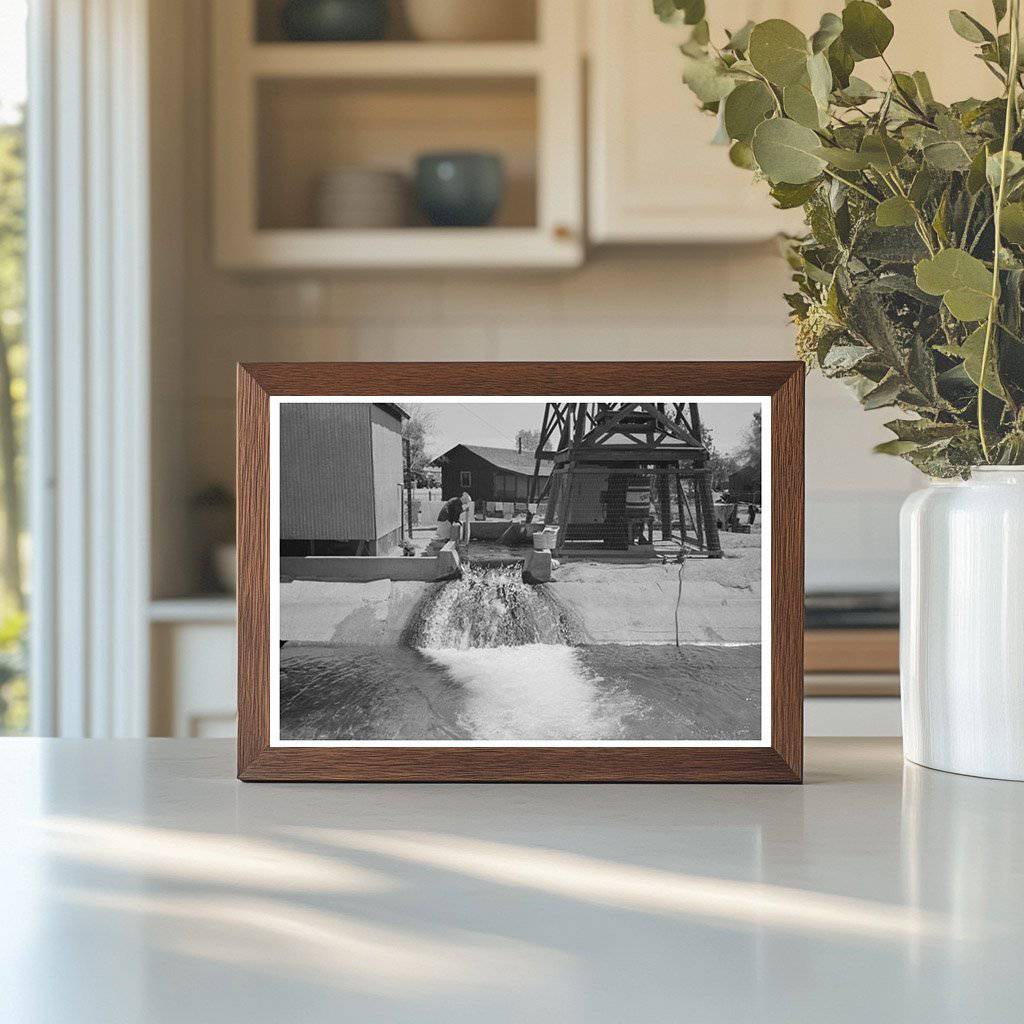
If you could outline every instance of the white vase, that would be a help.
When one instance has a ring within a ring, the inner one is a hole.
[[[976,467],[970,480],[936,481],[908,497],[901,511],[901,598],[900,653],[904,756],[920,765],[957,773],[1024,781],[1024,467]]]

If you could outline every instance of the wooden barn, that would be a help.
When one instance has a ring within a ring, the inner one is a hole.
[[[480,508],[482,502],[527,502],[535,465],[534,453],[493,447],[459,444],[435,459],[433,463],[442,469],[442,496],[446,500],[467,490]],[[545,479],[549,471],[547,464],[542,464],[541,475]]]
[[[386,554],[401,543],[403,467],[402,425],[408,414],[399,406],[391,403],[284,403],[280,405],[280,535],[282,555],[333,554]]]

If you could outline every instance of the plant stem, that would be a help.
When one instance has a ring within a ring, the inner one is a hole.
[[[1020,0],[1011,0],[1009,14],[1010,51],[1003,139],[1000,157],[1000,174],[994,209],[994,236],[993,271],[989,313],[986,322],[984,344],[982,352],[978,386],[978,426],[983,455],[987,464],[992,462],[984,421],[984,388],[994,326],[997,319],[1001,246],[1001,217],[1006,188],[1007,161],[1016,109],[1016,94],[1019,57],[1019,26]]]
[[[925,111],[923,111],[914,98],[908,95],[895,79],[895,72],[883,54],[879,54],[885,66],[890,74],[890,83],[892,88],[894,88],[909,109],[923,118],[927,116]]]
[[[850,181],[835,174],[826,167],[822,170],[826,175],[853,189],[863,195],[876,205],[879,201],[878,198],[854,182]]]

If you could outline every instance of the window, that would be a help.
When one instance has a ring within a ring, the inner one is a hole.
[[[460,487],[464,488],[468,488],[472,486],[472,477],[471,472],[467,470],[460,471]]]
[[[27,6],[24,0],[0,4],[0,734],[23,733],[29,728],[29,697],[26,667],[27,626],[25,580],[25,558],[28,548],[24,517],[24,437],[27,417],[25,321],[25,113],[26,102]]]

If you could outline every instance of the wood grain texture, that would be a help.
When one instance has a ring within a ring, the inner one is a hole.
[[[803,615],[803,446],[804,368],[800,362],[741,362],[545,363],[269,363],[238,366],[238,481],[239,609],[238,627],[239,705],[238,776],[245,781],[297,781],[800,782],[802,777]],[[628,394],[677,395],[770,396],[772,469],[772,636],[768,642],[772,668],[772,737],[767,747],[269,747],[269,395],[434,395],[591,396]]]

